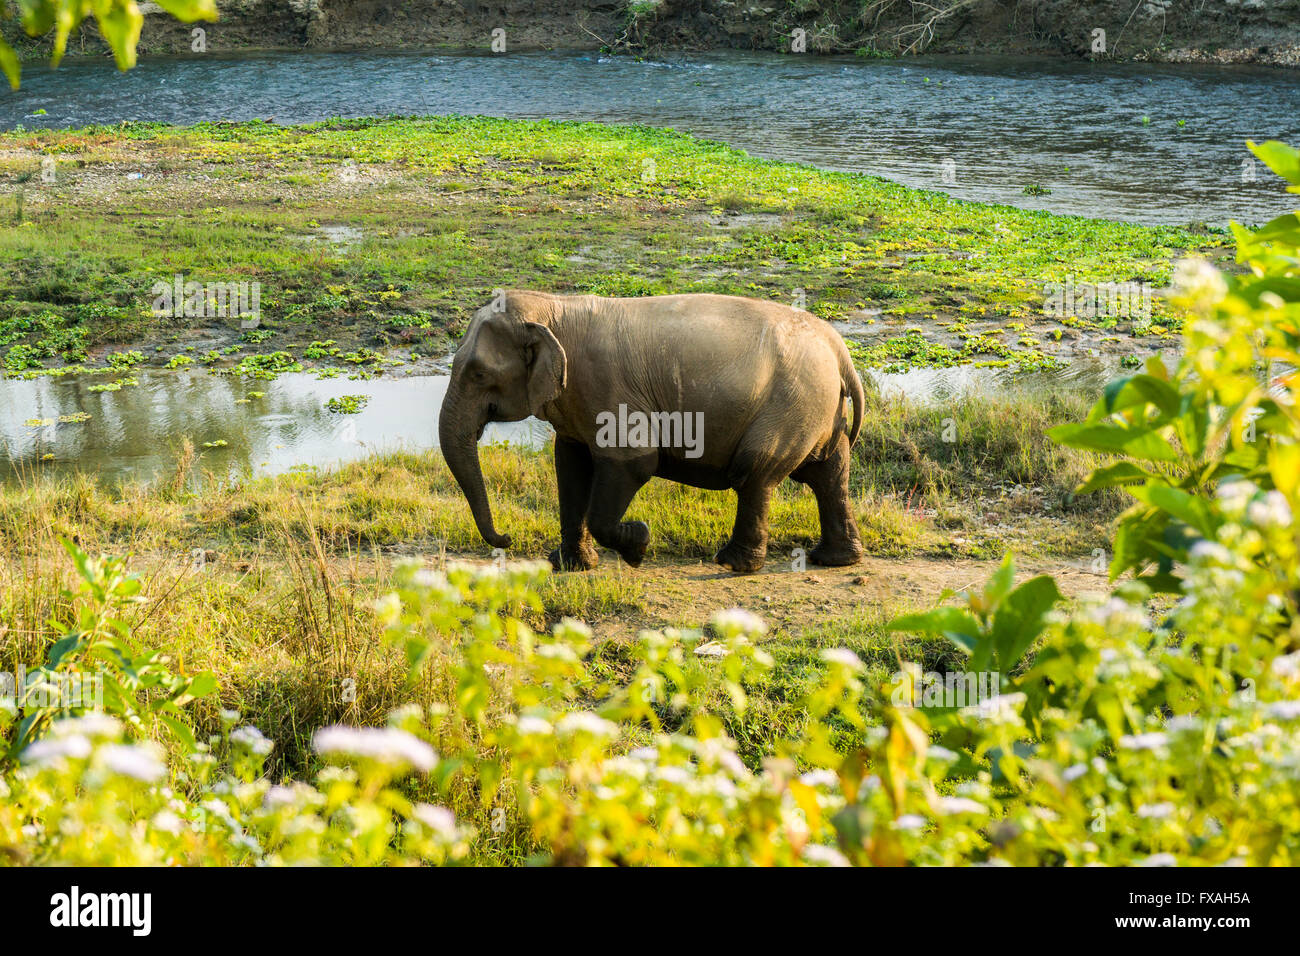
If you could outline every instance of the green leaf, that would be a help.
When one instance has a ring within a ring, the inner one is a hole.
[[[980,628],[975,618],[969,612],[953,607],[939,607],[926,612],[900,616],[895,618],[886,624],[886,629],[912,632],[941,634],[969,653],[973,651],[979,638]]]
[[[994,617],[991,635],[999,672],[1009,673],[1032,645],[1042,631],[1045,615],[1062,597],[1051,575],[1040,575],[1025,582],[1009,594],[999,607]]]
[[[1120,462],[1115,464],[1094,470],[1087,480],[1075,489],[1075,495],[1087,494],[1103,488],[1115,487],[1144,482],[1155,476],[1131,462]]]
[[[164,11],[184,22],[192,22],[199,19],[214,21],[218,18],[218,12],[214,0],[154,0]]]
[[[20,85],[21,66],[17,53],[0,37],[0,68],[8,80],[12,89],[17,90]]]
[[[50,668],[57,668],[65,656],[84,647],[82,639],[82,632],[77,631],[69,634],[55,642],[51,647],[47,659],[47,663]]]
[[[1246,146],[1275,173],[1293,185],[1300,186],[1300,150],[1276,140],[1271,140],[1259,145],[1248,140]]]
[[[124,4],[114,2],[97,14],[97,20],[102,34],[113,52],[118,68],[124,71],[134,66],[136,62],[136,50],[143,23],[143,17],[134,1]]]
[[[1150,404],[1156,406],[1164,415],[1172,417],[1178,413],[1180,402],[1179,392],[1168,382],[1151,375],[1141,374],[1110,382],[1104,390],[1103,399],[1107,415]]]
[[[193,678],[185,691],[193,698],[199,698],[207,696],[215,692],[220,687],[214,674],[209,671],[204,671]]]
[[[1014,584],[1015,568],[1013,556],[1009,551],[1004,557],[998,568],[990,578],[983,591],[989,610],[995,607],[1010,591]]]
[[[1128,428],[1110,424],[1088,423],[1058,425],[1047,432],[1048,436],[1058,443],[1067,446],[1117,454],[1125,454],[1141,460],[1174,461],[1178,457],[1167,441],[1151,428]]]
[[[1216,525],[1208,502],[1204,499],[1164,484],[1150,483],[1144,486],[1129,489],[1130,494],[1139,500],[1164,512],[1182,522],[1195,528],[1205,537],[1213,537]]]
[[[184,720],[165,713],[158,715],[163,723],[167,726],[173,735],[188,751],[192,751],[196,748],[197,744],[193,731]]]
[[[55,21],[56,6],[48,0],[18,0],[22,26],[26,33],[30,36],[42,36],[53,28]]]

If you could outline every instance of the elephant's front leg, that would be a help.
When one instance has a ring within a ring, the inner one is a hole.
[[[764,480],[754,479],[737,488],[738,500],[737,512],[731,538],[715,557],[717,563],[737,573],[750,573],[760,570],[765,562],[768,538],[768,516],[773,486]]]
[[[617,552],[630,565],[635,567],[641,564],[649,542],[649,526],[642,521],[622,521],[623,517],[634,496],[654,473],[656,460],[654,455],[632,460],[619,460],[593,457],[593,479],[587,515],[588,525],[597,542]]]
[[[590,450],[585,444],[557,437],[555,444],[555,464],[560,513],[561,544],[548,555],[553,568],[566,571],[589,570],[596,566],[599,559],[593,544],[587,521],[587,510],[591,497],[593,466]]]

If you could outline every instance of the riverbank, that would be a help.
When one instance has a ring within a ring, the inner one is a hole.
[[[141,4],[146,19],[139,50],[152,55],[308,49],[372,50],[377,49],[605,50],[655,55],[685,50],[744,49],[893,56],[915,53],[999,54],[1189,63],[1246,63],[1293,68],[1300,65],[1300,3],[1290,0],[1239,3],[1234,0],[1213,0],[1195,5],[1178,5],[1161,0],[1133,4],[1119,0],[1050,0],[1025,8],[989,0],[946,0],[933,4],[855,3],[848,0],[815,0],[783,5],[706,0],[685,5],[674,0],[602,0],[576,5],[550,0],[539,3],[451,7],[440,0],[422,0],[397,6],[360,0],[297,0],[285,4],[262,0],[218,2],[219,22],[199,25],[204,32],[197,38],[193,26],[172,21],[155,3]],[[69,46],[74,55],[100,55],[104,46],[93,26],[83,28]],[[29,59],[47,55],[48,41],[29,41],[11,26],[6,31]]]
[[[203,124],[186,128],[146,124],[0,133],[0,278],[0,357],[6,376],[64,374],[92,367],[111,373],[142,365],[264,376],[299,368],[358,377],[438,371],[471,313],[502,287],[621,296],[689,292],[739,294],[800,304],[839,327],[863,367],[896,368],[974,363],[1033,369],[1094,355],[1124,366],[1176,345],[1179,320],[1159,298],[1176,258],[1194,252],[1225,260],[1225,233],[1116,223],[977,204],[864,176],[756,159],[734,149],[667,130],[590,124],[449,118],[340,120],[294,128],[263,122]],[[256,314],[240,316],[226,297],[256,288]],[[1139,295],[1117,303],[1099,301],[1120,285]]]
[[[449,562],[492,563],[458,488],[437,453],[377,455],[333,470],[307,470],[261,479],[204,477],[203,449],[181,447],[170,473],[111,488],[88,477],[54,479],[35,471],[0,487],[0,671],[44,659],[47,623],[65,613],[63,590],[73,579],[57,539],[75,540],[87,552],[125,555],[143,583],[128,623],[141,645],[162,648],[188,673],[211,669],[222,687],[221,698],[196,705],[202,733],[219,732],[219,709],[237,709],[273,740],[276,773],[302,773],[311,729],[332,723],[373,724],[399,704],[436,702],[437,690],[406,685],[402,651],[385,642],[372,602],[391,588],[396,565],[412,559],[437,569]],[[902,658],[944,671],[961,658],[947,639],[893,634],[883,626],[896,614],[931,606],[940,592],[977,586],[991,575],[1005,549],[1017,551],[1021,573],[1051,572],[1068,595],[1105,588],[1104,561],[1095,557],[1122,503],[1117,492],[1077,498],[1071,492],[1098,460],[1054,444],[1043,434],[1051,425],[1083,418],[1085,399],[990,400],[974,397],[930,408],[870,398],[852,472],[852,496],[869,556],[857,567],[824,569],[800,560],[814,542],[817,508],[808,490],[786,483],[774,498],[768,565],[759,575],[735,576],[712,564],[711,555],[729,534],[735,495],[652,481],[636,498],[629,513],[652,527],[651,549],[642,568],[632,570],[604,549],[597,570],[553,576],[542,591],[540,607],[518,611],[538,630],[568,616],[587,622],[600,645],[598,658],[611,675],[627,676],[629,645],[643,629],[700,626],[719,608],[741,606],[769,624],[763,648],[779,662],[772,678],[750,688],[753,723],[744,722],[744,757],[759,760],[775,735],[801,718],[797,701],[817,672],[823,647],[850,647],[861,656],[873,680],[892,674]],[[541,559],[559,537],[551,453],[490,446],[481,450],[485,477],[501,525],[516,539],[508,557]],[[736,722],[719,684],[716,703],[726,720]],[[951,420],[957,441],[943,440]]]

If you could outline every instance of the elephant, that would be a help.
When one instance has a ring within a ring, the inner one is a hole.
[[[862,427],[864,391],[843,339],[825,322],[804,311],[776,303],[729,295],[685,294],[625,298],[504,290],[473,316],[455,355],[438,425],[441,451],[468,503],[479,533],[492,548],[508,548],[512,538],[496,531],[477,454],[477,442],[489,422],[512,422],[533,415],[553,425],[561,541],[548,558],[556,570],[590,570],[599,562],[592,540],[618,553],[629,566],[640,566],[651,538],[647,523],[622,520],[636,492],[654,476],[705,489],[735,489],[738,502],[732,537],[714,556],[717,563],[737,574],[758,571],[766,559],[770,497],[787,475],[811,488],[817,501],[822,540],[806,557],[818,565],[843,566],[857,563],[864,553],[849,499],[850,451]],[[851,424],[844,401],[852,402]]]

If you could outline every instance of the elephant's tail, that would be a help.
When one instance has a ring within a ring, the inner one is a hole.
[[[855,444],[861,430],[864,412],[865,397],[862,383],[859,375],[846,348],[842,344],[838,352],[842,383],[842,394],[852,399],[853,409],[853,418],[849,438],[850,448]]]

